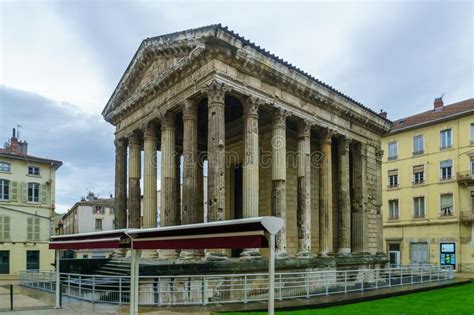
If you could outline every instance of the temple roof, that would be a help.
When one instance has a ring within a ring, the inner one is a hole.
[[[216,24],[172,33],[144,39],[131,61],[104,109],[102,115],[105,117],[125,100],[121,94],[124,91],[128,91],[128,88],[124,88],[135,67],[137,67],[147,47],[152,47],[163,46],[163,50],[167,47],[171,50],[178,49],[176,44],[186,42],[186,45],[191,46],[198,47],[201,39],[207,39],[211,37],[218,38],[225,37],[227,42],[238,48],[250,47],[265,57],[269,58],[280,65],[303,76],[311,81],[319,87],[334,93],[353,104],[389,123],[391,121],[380,116],[376,112],[357,101],[337,90],[333,87],[321,81],[304,71],[243,37],[224,26],[220,24]]]

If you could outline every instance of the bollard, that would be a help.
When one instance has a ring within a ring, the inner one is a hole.
[[[10,310],[13,311],[13,286],[14,285],[10,284]]]

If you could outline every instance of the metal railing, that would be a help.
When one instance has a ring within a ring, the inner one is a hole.
[[[277,300],[300,298],[377,289],[431,282],[448,280],[453,278],[453,269],[449,267],[442,267],[430,265],[421,265],[417,266],[402,266],[395,268],[344,270],[322,270],[307,272],[293,272],[275,273],[275,296]],[[226,303],[264,301],[268,299],[268,273],[257,273],[253,274],[192,275],[184,276],[139,276],[139,305],[204,305],[218,303]],[[79,274],[61,273],[62,295],[94,302],[129,304],[130,284],[130,276],[83,275]],[[27,287],[50,291],[55,291],[55,273],[51,271],[21,271],[20,276],[20,284]]]

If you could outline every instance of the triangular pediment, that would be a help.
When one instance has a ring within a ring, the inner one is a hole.
[[[137,91],[141,90],[141,89],[149,84],[168,69],[173,68],[181,59],[186,58],[185,54],[170,56],[171,55],[164,56],[160,56],[155,59],[150,60],[144,70],[141,74],[141,76],[136,78],[136,82],[134,88],[127,91],[129,93],[125,97],[127,98],[133,95]]]

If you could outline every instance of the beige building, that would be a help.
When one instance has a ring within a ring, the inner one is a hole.
[[[80,201],[75,203],[73,207],[64,214],[62,218],[62,226],[63,234],[70,234],[85,233],[112,230],[115,228],[115,219],[114,210],[115,200],[112,198],[105,199],[96,197],[93,192],[89,192],[87,196]],[[71,258],[94,258],[107,257],[113,252],[110,250],[105,250],[99,249],[94,251],[88,250],[78,250],[70,253]]]
[[[103,111],[104,118],[116,127],[116,214],[119,227],[126,227],[129,212],[129,227],[156,227],[156,201],[157,167],[161,167],[161,226],[204,222],[203,166],[207,165],[208,221],[214,221],[270,215],[282,217],[287,225],[277,237],[278,257],[304,259],[317,256],[364,254],[374,257],[382,251],[381,178],[381,135],[390,130],[390,121],[338,91],[220,25],[204,27],[151,38],[143,41]],[[231,255],[245,259],[259,257],[260,253],[252,248],[240,252],[207,252],[206,259],[226,259]],[[183,250],[179,259],[199,259],[195,252]],[[176,259],[178,254],[173,251],[162,251],[159,258]],[[143,224],[140,223],[141,182],[143,187]],[[161,150],[161,166],[156,163],[156,151]],[[182,197],[178,194],[181,175],[183,179]]]
[[[384,149],[387,153],[383,161],[383,180],[384,246],[392,264],[411,264],[424,263],[453,265],[459,269],[474,269],[474,211],[474,98],[464,101],[444,106],[442,99],[436,99],[432,110],[394,121],[391,132],[382,139]]]
[[[0,149],[0,274],[17,275],[20,270],[39,269],[43,270],[52,269],[51,265],[54,261],[54,251],[48,250],[48,242],[50,237],[54,232],[54,226],[53,221],[55,213],[55,175],[62,162],[28,155],[26,142],[18,140],[13,129],[13,135],[4,149]]]

